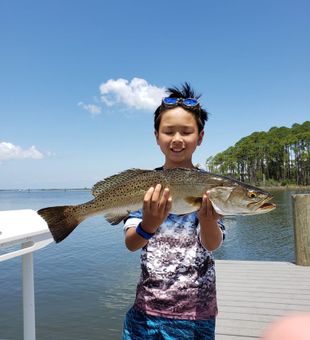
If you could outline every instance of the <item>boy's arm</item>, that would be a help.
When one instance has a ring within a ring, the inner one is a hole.
[[[146,193],[144,197],[143,206],[143,215],[142,220],[140,225],[143,230],[148,233],[155,233],[158,228],[164,221],[167,217],[171,208],[172,202],[170,195],[169,189],[165,188],[161,194],[161,185],[157,184],[155,188],[151,187]],[[128,228],[125,234],[125,243],[127,248],[132,251],[135,251],[145,246],[149,241],[139,235],[136,231],[136,226],[134,227]]]
[[[223,240],[223,233],[220,227],[218,222],[222,215],[217,214],[214,209],[206,194],[205,196],[204,194],[201,207],[198,213],[198,215],[200,226],[200,239],[203,246],[210,251],[217,249],[221,244]]]
[[[125,237],[125,242],[127,249],[129,249],[131,251],[135,251],[144,247],[148,242],[149,241],[145,239],[136,232],[136,227],[130,227],[126,230]]]

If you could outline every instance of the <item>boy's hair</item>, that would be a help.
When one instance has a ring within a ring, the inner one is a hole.
[[[198,100],[201,96],[196,94],[192,88],[189,83],[185,82],[180,88],[176,87],[172,87],[167,89],[168,97],[173,98],[179,98],[183,99],[190,98],[194,98]],[[184,108],[188,111],[193,114],[193,115],[196,120],[198,128],[199,134],[204,128],[205,123],[208,119],[208,112],[202,108],[200,103],[198,107],[190,108]],[[161,115],[163,111],[170,110],[162,104],[154,111],[154,129],[158,132],[159,127],[161,119]]]

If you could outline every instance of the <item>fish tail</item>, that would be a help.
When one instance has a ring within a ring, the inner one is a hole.
[[[73,208],[73,206],[57,206],[51,207],[41,209],[37,212],[47,223],[51,233],[56,243],[58,243],[65,239],[78,225],[82,221],[78,217]]]

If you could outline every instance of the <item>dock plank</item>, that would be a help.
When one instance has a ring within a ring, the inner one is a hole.
[[[310,313],[310,267],[297,266],[291,263],[281,262],[247,261],[232,261],[216,260],[219,315],[217,319],[216,334],[216,340],[234,340],[238,339],[243,340],[259,339],[269,325],[280,317],[298,312],[306,312]]]

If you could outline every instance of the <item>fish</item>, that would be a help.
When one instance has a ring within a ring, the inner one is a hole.
[[[143,169],[129,169],[104,179],[93,186],[92,191],[94,199],[82,204],[48,207],[40,209],[36,212],[45,220],[56,243],[62,242],[82,221],[92,216],[101,215],[112,225],[116,225],[126,219],[130,212],[138,210],[142,208],[145,193],[151,187],[161,183],[162,189],[169,188],[172,199],[172,205],[170,213],[181,215],[200,210],[203,196],[206,193],[215,211],[222,216],[247,215],[254,215],[269,212],[277,207],[274,203],[269,202],[272,198],[271,194],[261,189],[232,178],[196,169],[174,168],[172,169],[153,170]]]

